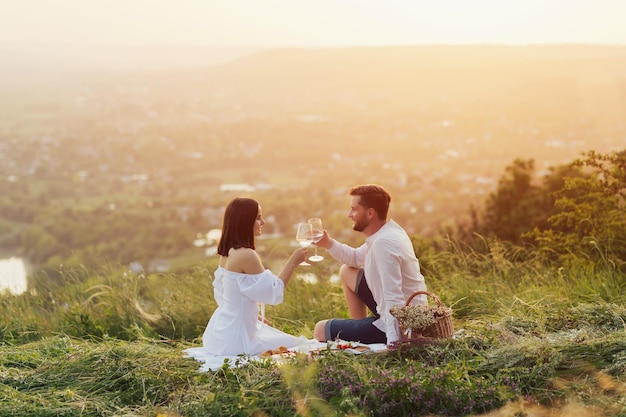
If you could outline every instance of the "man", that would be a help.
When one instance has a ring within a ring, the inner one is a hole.
[[[329,254],[343,264],[340,269],[340,277],[351,319],[336,319],[324,320],[317,323],[314,330],[314,337],[319,341],[323,341],[339,339],[364,343],[390,343],[401,339],[397,321],[389,312],[390,308],[405,305],[408,298],[416,291],[426,291],[425,282],[409,236],[397,223],[387,217],[391,197],[383,187],[373,184],[355,186],[350,190],[351,204],[348,216],[353,222],[353,230],[363,233],[366,237],[365,243],[358,248],[354,248],[334,240],[324,230],[324,237],[315,244],[327,249]],[[428,303],[424,294],[415,297],[413,303]],[[374,315],[367,317],[367,307]]]

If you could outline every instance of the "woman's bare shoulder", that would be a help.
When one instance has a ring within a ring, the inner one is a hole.
[[[228,257],[230,260],[237,259],[246,259],[252,257],[258,257],[254,249],[248,248],[231,248],[228,253]]]
[[[257,253],[252,248],[241,248],[237,249],[231,249],[226,263],[226,269],[235,272],[254,274],[263,272],[263,268]]]

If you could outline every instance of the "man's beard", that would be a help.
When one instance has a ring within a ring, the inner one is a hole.
[[[353,226],[353,230],[358,231],[356,232],[361,232],[366,228],[368,224],[365,223],[357,220],[356,219]]]

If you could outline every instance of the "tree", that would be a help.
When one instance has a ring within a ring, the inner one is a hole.
[[[531,230],[546,218],[545,211],[550,204],[545,192],[539,187],[532,184],[532,180],[534,176],[534,161],[517,159],[505,169],[505,173],[499,181],[497,190],[488,197],[483,215],[478,217],[478,222],[474,231],[483,236],[494,236],[515,243],[520,243],[522,234]]]
[[[555,206],[558,211],[548,219],[550,229],[542,231],[536,230],[528,235],[535,238],[542,252],[547,254],[584,256],[595,262],[602,260],[623,266],[626,259],[626,150],[603,155],[590,150],[570,165],[574,168],[581,169],[590,175],[565,178],[564,187],[555,193]]]
[[[477,234],[484,237],[493,237],[516,244],[528,242],[529,234],[534,230],[542,231],[556,227],[547,220],[561,210],[555,206],[555,192],[562,190],[567,179],[584,177],[580,168],[571,164],[551,168],[538,184],[534,179],[534,160],[525,160],[516,159],[512,165],[508,166],[499,182],[497,190],[488,197],[483,212],[473,206],[470,210],[471,226],[465,228],[461,226],[459,232],[462,240],[471,243],[473,235]]]

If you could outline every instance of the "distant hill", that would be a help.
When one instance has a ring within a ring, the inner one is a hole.
[[[518,101],[539,93],[541,97],[564,93],[578,95],[584,100],[589,89],[612,90],[623,98],[626,80],[626,46],[581,45],[509,46],[477,45],[447,46],[443,45],[419,46],[329,48],[283,48],[264,50],[257,48],[175,47],[136,47],[132,48],[94,47],[18,48],[0,44],[0,80],[7,81],[45,75],[60,75],[81,73],[114,74],[117,82],[124,82],[125,75],[132,74],[131,82],[155,80],[159,85],[187,89],[207,88],[224,92],[243,92],[240,99],[245,101],[247,94],[256,101],[268,94],[276,98],[298,94],[297,100],[341,99],[341,94],[356,95],[360,98],[375,97],[411,104],[439,99],[462,103],[481,101],[490,97],[506,101],[507,96]]]
[[[213,67],[172,73],[154,78],[167,94],[173,87],[209,95],[236,96],[237,102],[253,114],[265,114],[276,105],[293,110],[323,112],[332,103],[345,106],[368,106],[384,112],[387,105],[388,110],[404,112],[421,107],[486,105],[519,110],[519,106],[536,106],[537,111],[563,106],[574,107],[595,113],[623,115],[626,108],[626,47],[581,45],[547,45],[543,46],[410,46],[388,47],[274,49],[250,55]]]
[[[80,55],[61,56],[61,51],[50,51],[51,61],[42,61],[43,55],[29,55],[0,49],[5,62],[0,68],[0,79],[10,80],[13,73],[29,91],[27,96],[11,81],[11,94],[34,101],[38,100],[37,89],[26,81],[38,74],[50,74],[55,90],[83,100],[87,92],[91,100],[106,102],[108,107],[120,107],[133,100],[160,114],[167,108],[168,117],[199,117],[215,121],[251,119],[257,118],[354,121],[363,119],[385,124],[390,120],[453,120],[469,124],[491,124],[495,118],[529,124],[537,121],[551,125],[560,133],[572,121],[595,124],[619,122],[626,119],[626,46],[585,45],[503,46],[484,45],[438,46],[361,47],[345,48],[283,48],[261,51],[217,51],[205,48],[134,50],[111,50],[99,57],[96,50]],[[166,68],[159,70],[139,66],[143,55],[170,61]],[[60,65],[85,56],[84,71],[67,76],[68,66]],[[186,62],[190,67],[179,68]],[[177,61],[176,56],[187,56]],[[119,60],[119,67],[112,69]]]
[[[510,143],[508,161],[517,156],[554,155],[554,147],[570,147],[563,161],[591,147],[603,152],[623,145],[626,115],[626,46],[585,45],[469,46],[415,46],[330,48],[282,48],[260,51],[234,51],[210,56],[210,49],[199,48],[162,50],[161,58],[186,55],[203,65],[177,69],[173,62],[167,69],[130,68],[133,50],[117,55],[125,69],[90,71],[65,76],[62,67],[57,66],[50,90],[28,82],[4,90],[5,108],[19,116],[34,107],[38,113],[47,108],[77,110],[74,106],[79,103],[81,117],[98,117],[100,121],[126,119],[132,123],[176,125],[180,127],[200,122],[225,123],[267,119],[288,121],[334,123],[322,129],[333,134],[332,142],[353,140],[356,126],[363,126],[357,136],[367,138],[405,137],[415,141],[436,141],[438,145],[471,141],[489,149],[491,140]],[[13,55],[10,65],[0,66],[0,73],[18,72],[25,81],[33,73],[46,73],[47,64],[24,66],[24,56]],[[291,135],[272,135],[288,144],[292,139]],[[26,111],[11,109],[12,103],[20,103]],[[35,102],[45,95],[46,107]],[[157,48],[149,52],[152,57],[160,55]]]
[[[146,70],[154,71],[181,68],[203,67],[220,64],[263,50],[259,47],[171,46],[131,46],[127,47],[76,45],[20,45],[0,43],[0,83],[6,83],[46,79],[53,79],[63,76],[94,72],[110,72]]]

